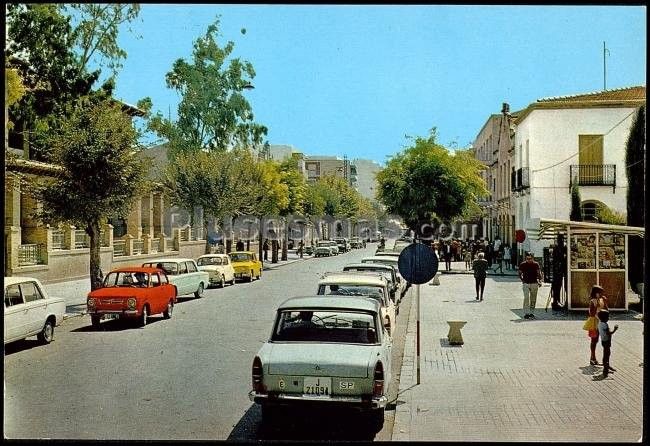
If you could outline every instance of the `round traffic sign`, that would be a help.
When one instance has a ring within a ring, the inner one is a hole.
[[[523,229],[519,229],[515,231],[515,238],[518,243],[521,243],[525,241],[526,237],[526,233]]]
[[[438,269],[438,260],[437,256],[431,247],[420,243],[413,243],[402,250],[398,260],[398,269],[403,278],[408,282],[415,284],[423,284],[429,282],[435,275]]]

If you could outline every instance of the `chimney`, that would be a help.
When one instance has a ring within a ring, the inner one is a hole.
[[[503,104],[502,102],[502,111],[501,109],[502,114],[509,114],[510,112],[509,113],[510,107],[509,109],[509,104],[504,102]]]

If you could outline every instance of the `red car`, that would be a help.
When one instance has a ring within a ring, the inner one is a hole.
[[[103,315],[110,315],[136,319],[140,326],[145,326],[149,315],[162,313],[166,319],[171,318],[174,305],[177,301],[177,288],[169,282],[167,275],[164,271],[156,268],[136,267],[125,267],[111,271],[105,278],[102,288],[89,292],[87,300],[87,310],[91,317],[92,326],[98,328]]]

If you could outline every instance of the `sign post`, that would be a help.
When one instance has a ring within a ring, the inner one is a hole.
[[[435,276],[438,268],[438,258],[431,248],[421,243],[413,243],[405,248],[400,254],[398,261],[398,268],[401,275],[406,281],[416,285],[416,311],[417,315],[416,324],[416,338],[417,384],[420,385],[420,285],[429,281]]]

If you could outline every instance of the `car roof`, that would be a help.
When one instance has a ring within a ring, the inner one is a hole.
[[[250,251],[233,251],[228,254],[255,254],[254,252]]]
[[[319,284],[346,284],[373,285],[378,285],[382,286],[387,285],[384,276],[374,276],[361,273],[349,272],[328,272],[319,282]]]
[[[393,266],[385,264],[373,263],[351,263],[353,264],[348,264],[344,266],[344,268],[351,267],[357,268],[358,267],[371,269],[376,269],[385,270],[389,271],[394,269]]]
[[[279,305],[278,310],[282,310],[296,308],[304,308],[335,309],[339,308],[344,309],[370,311],[378,313],[381,311],[381,304],[377,300],[359,296],[347,296],[345,297],[316,295],[318,296],[300,296],[289,298]]]
[[[142,263],[148,264],[153,263],[178,262],[193,261],[193,259],[187,258],[161,258],[159,259],[147,260]]]
[[[110,273],[129,272],[133,272],[154,273],[162,270],[159,269],[154,267],[127,266],[125,266],[123,267],[116,268],[110,271]]]
[[[208,258],[221,257],[221,258],[229,256],[227,255],[229,254],[213,253],[211,254],[207,254],[199,256],[199,258]]]
[[[376,261],[389,261],[394,259],[396,261],[398,260],[397,256],[371,256],[369,257],[365,257],[361,260]]]
[[[22,276],[8,276],[10,277],[5,276],[4,279],[4,283],[5,287],[9,285],[13,285],[19,283],[27,282],[32,281],[37,281],[41,282],[38,279],[30,277]]]

